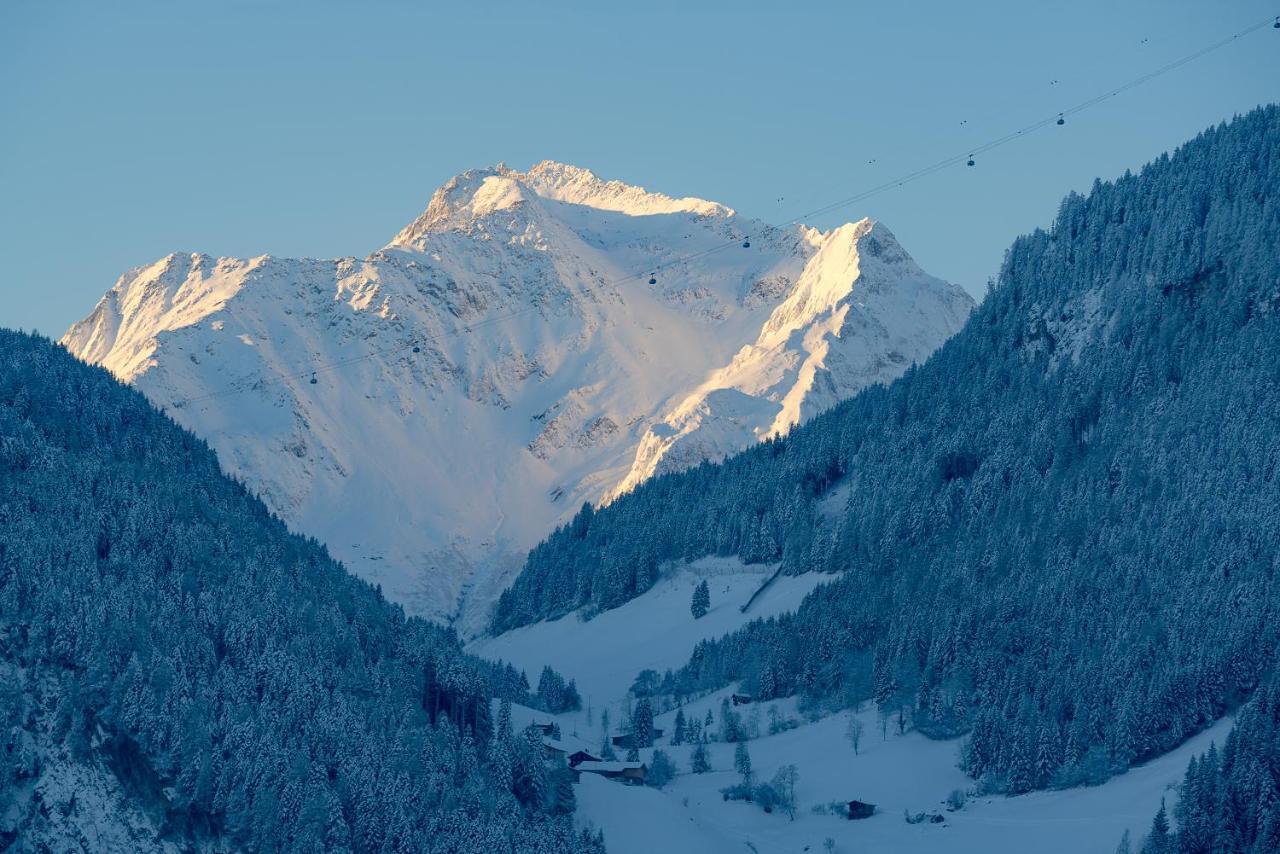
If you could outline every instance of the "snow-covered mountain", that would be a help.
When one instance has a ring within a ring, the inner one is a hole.
[[[212,444],[227,471],[242,479],[294,528],[323,540],[337,557],[414,612],[440,618],[464,617],[462,629],[475,628],[527,549],[585,502],[605,500],[653,475],[722,456],[794,425],[869,384],[893,379],[959,329],[974,305],[963,290],[922,272],[883,225],[866,219],[825,232],[802,226],[772,228],[713,202],[655,194],[572,166],[546,161],[525,172],[498,167],[465,172],[436,192],[425,212],[384,247],[363,260],[234,259],[179,253],[127,272],[62,342],[78,357],[107,367]]]

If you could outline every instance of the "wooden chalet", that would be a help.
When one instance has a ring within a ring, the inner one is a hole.
[[[552,761],[564,758],[571,767],[578,762],[587,761],[600,761],[600,757],[596,756],[590,752],[589,746],[579,739],[573,736],[565,736],[559,739],[553,738],[543,738],[544,758]]]

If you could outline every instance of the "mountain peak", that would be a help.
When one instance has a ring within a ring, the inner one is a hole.
[[[675,198],[615,179],[602,179],[589,169],[545,159],[525,173],[508,173],[536,192],[540,196],[558,201],[637,216],[686,212],[704,216],[732,216],[735,212],[726,206],[696,197]]]
[[[768,233],[714,202],[659,194],[564,163],[545,161],[520,172],[501,164],[461,173],[435,192],[426,210],[384,251],[362,259],[219,258],[182,252],[128,272],[92,313],[63,336],[68,350],[132,383],[215,446],[223,463],[298,531],[321,536],[336,556],[410,610],[476,628],[526,550],[578,508],[658,474],[726,456],[826,409],[869,384],[890,380],[924,358],[961,326],[973,303],[962,291],[919,270],[883,226],[867,219],[826,231],[794,225]]]
[[[452,178],[434,193],[425,211],[397,235],[389,245],[393,247],[417,247],[427,234],[468,229],[476,221],[497,212],[514,209],[536,198],[634,216],[682,213],[713,217],[732,217],[735,212],[729,207],[696,197],[675,198],[615,179],[602,179],[589,169],[552,160],[544,160],[522,173],[503,164],[469,170]]]

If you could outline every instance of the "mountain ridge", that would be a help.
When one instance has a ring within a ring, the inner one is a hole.
[[[885,381],[927,355],[960,326],[973,304],[963,290],[923,273],[884,225],[865,220],[824,232],[802,226],[771,228],[713,202],[656,193],[546,160],[522,174],[502,165],[463,173],[435,192],[424,213],[366,259],[217,258],[175,254],[129,271],[61,341],[78,357],[111,369],[213,444],[228,471],[244,479],[295,529],[322,537],[354,572],[377,583],[412,612],[455,619],[460,596],[474,597],[463,626],[482,626],[487,606],[533,544],[582,504],[615,496],[656,471],[678,469],[783,431],[868,384]]]

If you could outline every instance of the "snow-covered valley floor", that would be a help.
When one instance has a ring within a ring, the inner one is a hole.
[[[1224,720],[1171,753],[1097,787],[1036,793],[1015,797],[971,798],[961,812],[946,812],[942,803],[951,790],[973,785],[956,767],[957,741],[934,742],[912,732],[899,736],[891,728],[884,741],[875,726],[874,711],[861,712],[867,732],[857,756],[844,738],[845,715],[838,715],[779,734],[750,740],[749,747],[757,779],[768,780],[783,764],[794,763],[799,771],[795,821],[778,812],[769,815],[751,804],[723,801],[719,790],[736,782],[732,744],[711,744],[711,774],[688,774],[690,747],[661,747],[674,757],[681,772],[664,790],[627,786],[586,774],[577,788],[579,822],[603,829],[609,850],[615,854],[650,852],[823,852],[828,837],[843,854],[919,854],[926,852],[1112,854],[1126,828],[1136,843],[1148,829],[1163,796],[1172,803],[1190,756],[1225,740],[1231,723]],[[878,804],[878,812],[867,820],[812,814],[813,805],[856,798]],[[903,810],[944,813],[946,823],[909,825]]]
[[[883,729],[873,706],[858,711],[864,732],[856,755],[846,736],[849,711],[811,721],[798,712],[793,699],[738,707],[745,724],[760,731],[748,744],[756,780],[769,780],[783,764],[798,767],[795,820],[780,812],[767,814],[753,804],[724,801],[719,790],[736,782],[733,743],[710,743],[711,773],[690,774],[691,745],[668,746],[675,710],[659,715],[655,724],[666,732],[657,745],[675,760],[679,773],[664,789],[629,786],[585,773],[576,787],[579,824],[603,829],[608,849],[615,854],[710,852],[825,852],[828,838],[845,854],[922,854],[926,852],[1020,852],[1112,854],[1126,829],[1138,845],[1163,797],[1172,803],[1190,756],[1225,740],[1231,722],[1225,719],[1172,752],[1099,786],[1010,797],[970,797],[963,809],[948,813],[943,802],[954,789],[971,790],[974,783],[956,767],[960,740],[934,741],[910,730],[899,735],[892,721]],[[535,683],[544,663],[576,681],[584,702],[583,711],[557,716],[565,742],[597,753],[603,740],[602,710],[609,711],[611,732],[617,734],[631,681],[641,669],[679,668],[700,639],[720,636],[752,619],[791,611],[826,576],[779,577],[744,614],[740,609],[773,568],[741,565],[736,559],[707,559],[678,570],[641,597],[585,623],[575,615],[474,642],[469,651],[514,663]],[[813,806],[854,799],[877,804],[875,816],[859,821],[813,812]],[[702,719],[710,709],[718,727],[722,700],[732,692],[727,689],[684,705],[685,716]],[[713,609],[696,622],[688,609],[693,589],[703,576],[709,579]],[[797,727],[769,736],[770,707],[775,704],[781,717],[799,722]],[[907,824],[903,811],[944,814],[944,823]],[[512,715],[517,727],[552,716],[519,708]],[[653,750],[642,750],[641,759],[648,762]]]

